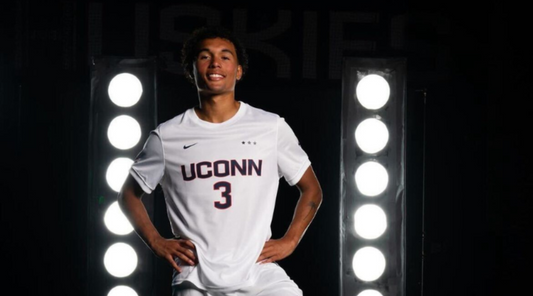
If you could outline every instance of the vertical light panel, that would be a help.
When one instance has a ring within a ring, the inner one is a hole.
[[[151,295],[151,285],[153,272],[154,256],[137,235],[117,204],[117,197],[135,157],[141,149],[148,134],[156,126],[157,98],[156,89],[157,67],[155,58],[141,59],[134,59],[114,57],[96,57],[92,59],[89,140],[89,166],[88,229],[87,264],[88,268],[87,295],[96,296],[110,296],[117,295],[128,296]],[[153,197],[143,197],[149,216],[153,219]]]
[[[340,276],[341,294],[345,296],[405,296],[405,152],[404,107],[406,64],[404,58],[345,58],[343,62],[342,90],[341,163],[340,230],[340,251],[341,259]]]

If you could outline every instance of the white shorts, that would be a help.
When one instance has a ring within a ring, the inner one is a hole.
[[[186,281],[178,285],[172,286],[172,296],[302,296],[303,292],[296,284],[277,263],[267,263],[265,264],[260,264],[260,268],[258,269],[257,280],[253,286],[239,289],[235,291],[222,293],[220,292],[208,291],[200,289],[190,282]]]

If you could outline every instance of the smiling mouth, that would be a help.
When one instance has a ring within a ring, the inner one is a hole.
[[[208,74],[208,76],[207,74],[208,78],[213,79],[221,79],[225,77],[221,74]]]

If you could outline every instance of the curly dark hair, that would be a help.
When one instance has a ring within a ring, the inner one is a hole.
[[[237,56],[237,60],[242,69],[241,81],[248,68],[248,56],[245,48],[239,39],[229,30],[223,27],[206,26],[194,30],[192,34],[185,42],[181,51],[181,62],[186,77],[191,83],[195,84],[193,73],[193,65],[198,53],[198,46],[204,39],[222,38],[231,42],[235,47]]]

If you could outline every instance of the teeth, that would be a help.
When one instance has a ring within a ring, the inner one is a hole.
[[[209,74],[209,77],[224,77],[222,75],[218,74]]]

